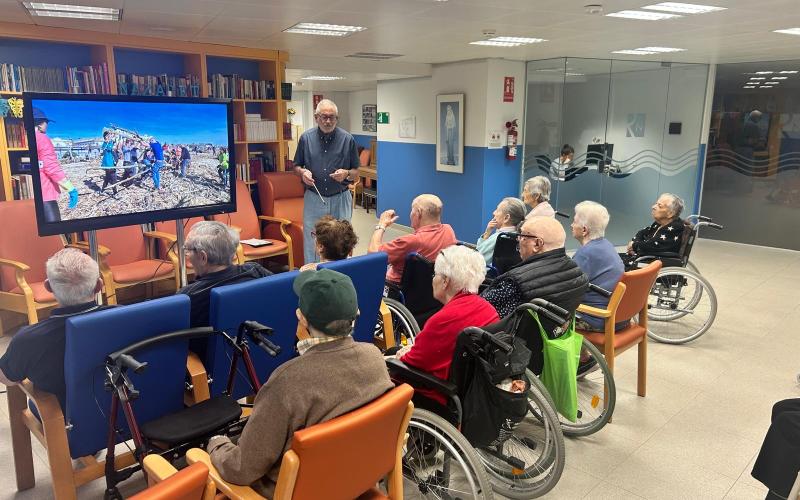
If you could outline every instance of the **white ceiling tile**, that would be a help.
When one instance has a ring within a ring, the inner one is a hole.
[[[169,13],[182,15],[186,14],[197,15],[208,15],[215,16],[223,12],[224,4],[218,1],[210,0],[125,0],[123,16],[133,12],[146,11],[150,13]]]

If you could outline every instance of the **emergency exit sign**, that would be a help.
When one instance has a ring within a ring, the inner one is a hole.
[[[380,124],[388,124],[390,123],[389,112],[378,112],[377,117],[377,123]]]

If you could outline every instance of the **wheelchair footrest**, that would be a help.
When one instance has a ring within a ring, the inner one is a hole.
[[[227,426],[241,417],[242,410],[239,404],[231,396],[221,395],[201,402],[174,413],[166,415],[141,426],[142,435],[149,440],[163,442],[170,446],[184,443],[201,438]]]

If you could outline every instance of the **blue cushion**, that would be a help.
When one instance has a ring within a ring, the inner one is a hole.
[[[69,318],[66,323],[65,371],[67,413],[66,420],[72,427],[68,434],[71,456],[75,458],[92,454],[106,447],[108,425],[107,416],[110,410],[111,393],[104,391],[104,364],[106,356],[133,343],[165,333],[189,327],[190,301],[187,295],[177,295],[132,305],[114,308]],[[159,344],[134,355],[137,360],[149,364],[142,374],[129,374],[136,389],[140,391],[140,397],[131,404],[139,425],[182,408],[188,343],[184,340]],[[116,423],[125,439],[129,438],[128,427],[120,407]]]
[[[357,291],[358,302],[360,314],[355,326],[353,336],[355,340],[363,342],[373,342],[374,332],[377,320],[380,303],[382,299],[388,262],[387,254],[383,252],[378,252],[343,260],[326,263],[319,266],[340,272],[350,277]]]
[[[226,331],[231,337],[235,337],[240,324],[247,320],[254,320],[272,328],[275,332],[269,339],[282,348],[281,353],[273,358],[251,342],[250,351],[259,381],[263,384],[277,367],[295,356],[296,332],[298,322],[295,312],[298,305],[298,300],[291,286],[298,272],[292,271],[233,285],[218,287],[211,290],[209,323],[216,329]],[[221,394],[226,388],[233,350],[219,336],[210,343],[204,363],[212,379],[211,395]],[[232,395],[237,399],[253,393],[244,363],[241,359],[237,366],[237,374]]]

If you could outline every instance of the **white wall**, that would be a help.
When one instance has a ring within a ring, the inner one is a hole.
[[[435,144],[436,140],[435,123],[435,101],[432,77],[427,77],[409,79],[380,81],[377,87],[377,103],[379,112],[388,112],[390,116],[390,124],[377,124],[377,136],[379,141],[386,141],[416,143]],[[416,116],[416,138],[398,138],[400,120],[409,116]]]
[[[526,83],[525,62],[499,59],[489,59],[488,64],[486,123],[484,138],[484,146],[488,146],[488,136],[493,131],[500,131],[505,134],[505,123],[517,118],[520,142],[523,136],[522,132]],[[515,90],[514,101],[509,103],[503,102],[505,77],[514,77]]]
[[[351,91],[348,96],[349,104],[348,117],[349,115],[349,132],[353,134],[371,136],[377,136],[377,132],[364,131],[362,128],[362,105],[377,105],[377,87],[374,89],[355,91]]]

